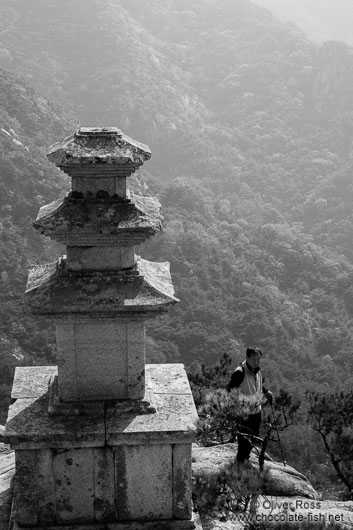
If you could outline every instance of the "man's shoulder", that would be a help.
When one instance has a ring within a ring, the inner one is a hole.
[[[228,391],[232,389],[232,388],[236,388],[240,386],[243,381],[244,377],[244,368],[241,364],[233,371],[230,382],[228,383],[227,388]]]

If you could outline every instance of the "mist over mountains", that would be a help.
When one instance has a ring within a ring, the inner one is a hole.
[[[307,388],[332,389],[353,384],[352,327],[353,304],[352,199],[353,105],[351,88],[353,71],[352,48],[340,42],[312,43],[297,27],[282,23],[268,11],[247,0],[90,0],[89,6],[82,0],[7,0],[0,3],[0,18],[7,21],[0,37],[0,140],[1,284],[0,329],[1,343],[0,396],[5,411],[14,364],[55,362],[55,342],[52,327],[23,313],[21,305],[28,263],[59,255],[59,250],[38,237],[31,227],[39,206],[67,192],[68,181],[44,159],[48,145],[73,131],[77,121],[86,126],[116,126],[152,148],[152,160],[141,173],[131,179],[131,185],[141,194],[159,195],[165,213],[165,229],[161,235],[137,250],[147,259],[169,260],[178,298],[183,302],[148,329],[147,356],[153,362],[215,363],[225,351],[239,361],[247,344],[257,344],[267,352],[262,363],[274,390],[283,387],[300,394]]]
[[[252,0],[257,4],[266,7],[283,21],[295,23],[299,27],[304,30],[308,37],[321,42],[329,40],[343,41],[351,45],[353,44],[353,39],[351,30],[353,22],[353,3],[349,0],[341,0],[337,1],[327,0]]]

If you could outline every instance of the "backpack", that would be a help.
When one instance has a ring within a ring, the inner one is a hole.
[[[236,385],[234,383],[234,377],[235,373],[240,371],[241,369],[242,375],[242,376],[240,380],[239,379],[239,384],[238,386],[243,382],[245,374],[245,370],[243,365],[240,365],[234,370],[228,383],[226,387],[226,389],[229,393]]]

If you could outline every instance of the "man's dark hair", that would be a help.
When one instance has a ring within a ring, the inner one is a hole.
[[[262,351],[257,347],[248,347],[246,351],[246,356],[249,357],[255,354],[260,354],[261,358],[262,356]]]

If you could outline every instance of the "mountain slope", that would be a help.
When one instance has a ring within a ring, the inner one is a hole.
[[[269,353],[264,363],[269,373],[277,374],[275,385],[303,389],[314,384],[323,389],[341,379],[351,385],[352,361],[349,348],[353,333],[350,322],[353,313],[351,232],[353,227],[351,178],[352,104],[350,96],[351,54],[339,46],[333,54],[309,42],[300,31],[282,24],[268,12],[245,0],[198,0],[192,3],[179,0],[149,0],[91,1],[89,10],[83,0],[21,2],[5,0],[0,6],[0,15],[9,22],[0,38],[2,54],[7,68],[24,74],[43,94],[61,102],[76,113],[84,125],[119,125],[130,135],[152,146],[152,160],[134,184],[160,197],[166,214],[166,232],[141,249],[147,257],[170,260],[181,305],[149,329],[148,355],[151,359],[214,362],[227,350],[236,358],[243,354],[245,344],[258,343]],[[25,188],[26,199],[32,205],[25,214],[35,218],[33,198],[38,189]],[[47,144],[40,132],[47,119],[38,113],[36,143]],[[20,156],[11,167],[10,175],[23,175],[24,165]],[[38,192],[48,203],[56,188]],[[15,218],[21,239],[23,227],[19,208]],[[25,147],[32,141],[14,129]],[[36,115],[27,107],[16,118]],[[8,94],[3,107],[11,105]],[[63,136],[56,130],[56,139]]]
[[[333,40],[340,41],[344,41],[353,46],[353,41],[351,33],[351,29],[353,21],[353,6],[350,0],[341,0],[338,2],[332,2],[332,0],[251,0],[257,4],[267,8],[282,20],[286,22],[293,22],[302,29],[311,38],[321,41]]]
[[[52,255],[47,243],[36,234],[31,225],[37,214],[39,206],[63,193],[67,186],[67,179],[58,176],[58,172],[46,159],[46,147],[73,127],[75,122],[62,110],[51,104],[21,79],[0,68],[0,275],[0,291],[1,295],[0,312],[0,401],[2,405],[0,412],[0,420],[3,420],[4,404],[8,403],[10,382],[14,365],[22,362],[29,363],[53,360],[54,342],[53,330],[48,327],[48,323],[39,322],[23,312],[22,299],[26,283],[28,264],[42,261]]]

